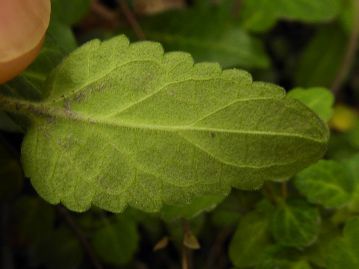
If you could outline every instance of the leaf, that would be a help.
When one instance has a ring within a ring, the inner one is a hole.
[[[335,18],[339,13],[341,6],[341,0],[320,0],[316,1],[308,0],[297,0],[293,1],[283,0],[244,0],[241,12],[241,23],[245,29],[253,31],[265,31],[272,27],[279,19],[296,20],[308,23],[326,22]]]
[[[320,116],[324,121],[328,122],[330,119],[333,113],[334,96],[328,89],[324,88],[316,87],[306,89],[300,88],[295,88],[290,91],[287,96],[295,99],[300,101],[304,104],[310,108]]]
[[[207,195],[196,198],[189,204],[181,205],[165,205],[161,210],[161,216],[164,220],[168,221],[172,221],[177,220],[182,218],[189,219],[193,218],[206,211],[210,211],[214,209],[218,204],[222,202],[227,195],[227,193],[216,195]]]
[[[196,236],[190,231],[186,231],[184,234],[183,245],[189,249],[194,250],[200,249],[200,244]]]
[[[7,113],[3,112],[0,111],[0,130],[2,130],[8,132],[22,132],[22,130],[20,126],[16,124],[13,120]]]
[[[160,43],[142,42],[129,45],[127,38],[121,36],[102,43],[97,40],[88,43],[73,53],[57,68],[49,82],[47,98],[37,104],[0,98],[2,106],[14,102],[14,108],[32,118],[32,123],[23,142],[22,157],[25,172],[40,195],[54,205],[61,202],[74,211],[84,211],[93,204],[109,211],[120,212],[128,205],[146,211],[157,211],[165,204],[186,204],[197,196],[227,194],[230,187],[252,189],[260,187],[264,180],[275,180],[286,179],[322,156],[326,149],[328,130],[325,124],[310,110],[298,102],[285,97],[282,89],[276,86],[259,82],[253,82],[246,72],[233,69],[222,71],[217,64],[202,63],[194,65],[191,56],[180,52],[164,54]]]
[[[153,249],[154,252],[164,249],[168,246],[169,242],[169,238],[166,236],[164,237],[159,241],[156,244]]]
[[[72,25],[80,21],[85,14],[89,11],[90,4],[91,0],[73,0],[69,1],[57,0],[52,0],[52,13],[53,19],[54,19],[68,25]]]
[[[346,32],[350,34],[355,26],[356,9],[358,9],[359,7],[356,0],[343,0],[343,6],[340,14],[339,21]]]
[[[99,257],[106,262],[113,265],[122,265],[128,263],[132,258],[134,254],[137,249],[139,239],[136,227],[134,222],[130,219],[120,215],[115,217],[112,222],[106,221],[104,226],[96,231],[92,240],[94,248]]]
[[[268,231],[269,227],[269,221],[268,214],[273,210],[270,205],[265,203],[260,206],[257,210],[247,214],[242,218],[230,243],[229,250],[229,256],[231,260],[236,267],[251,267],[257,265],[259,261],[258,255],[261,255],[263,251],[267,248],[270,242],[269,239],[269,235]]]
[[[355,155],[343,161],[343,163],[350,176],[353,183],[351,191],[352,191],[352,195],[350,203],[348,206],[350,210],[355,212],[359,212],[359,154],[355,154]]]
[[[272,268],[279,269],[310,269],[312,268],[308,262],[297,257],[298,253],[294,252],[293,250],[284,248],[280,246],[274,245],[265,250],[264,254],[262,254],[262,258],[259,263],[255,268],[258,269],[274,269]]]
[[[322,205],[328,208],[336,208],[341,207],[349,203],[353,189],[353,180],[344,165],[338,162],[329,160],[322,160],[317,163],[309,167],[298,174],[295,181],[295,185],[300,192],[305,195],[310,202]]]
[[[253,205],[257,204],[262,197],[260,192],[252,192],[236,190],[233,190],[230,195],[228,195],[224,201],[219,204],[215,210],[211,212],[210,216],[213,224],[222,228],[227,229],[230,227],[234,227],[238,224],[240,217],[248,212],[248,210],[253,208]]]
[[[336,240],[328,253],[327,257],[328,261],[327,266],[328,269],[355,269],[359,268],[359,218],[354,218],[346,223],[343,233],[343,237]]]
[[[285,202],[283,201],[276,209],[271,221],[271,229],[274,239],[280,244],[284,246],[296,247],[299,248],[306,247],[314,243],[317,239],[320,227],[320,215],[317,208],[311,206],[301,201],[293,201]]]
[[[232,20],[230,10],[226,11],[206,5],[205,7],[199,8],[192,8],[181,11],[172,11],[145,19],[142,24],[147,38],[161,42],[164,46],[166,50],[182,50],[190,52],[196,61],[213,61],[218,62],[224,67],[230,67],[239,66],[245,68],[267,68],[270,63],[261,41],[242,30],[237,23]]]
[[[346,50],[347,37],[340,29],[333,27],[327,27],[318,31],[303,52],[298,63],[295,76],[296,84],[305,87],[317,86],[330,87],[333,82]]]
[[[329,221],[323,221],[320,232],[319,237],[315,244],[305,249],[305,255],[308,260],[314,265],[321,268],[326,268],[326,263],[328,256],[328,251],[329,251],[333,241],[339,236],[339,229]]]

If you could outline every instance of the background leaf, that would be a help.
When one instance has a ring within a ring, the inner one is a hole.
[[[308,246],[314,243],[317,239],[320,227],[320,216],[318,209],[301,201],[290,201],[286,202],[282,202],[276,210],[271,221],[271,230],[274,238],[280,245],[300,248]]]
[[[359,255],[358,257],[359,249],[359,218],[355,218],[347,222],[344,229],[343,233],[343,237],[335,241],[328,255],[328,260],[327,269],[340,269],[345,268],[350,269],[354,269],[359,267]]]
[[[288,94],[288,96],[295,99],[300,101],[304,104],[310,108],[315,112],[325,121],[329,121],[333,113],[334,96],[328,89],[324,88],[317,87],[315,88],[310,88],[306,89],[300,88],[295,88],[291,90]]]
[[[329,208],[333,208],[340,207],[350,202],[354,184],[353,180],[346,167],[342,164],[334,161],[326,160],[322,160],[299,173],[296,178],[295,184],[299,191],[307,197],[310,202],[319,204]]]
[[[269,226],[269,220],[268,216],[273,209],[270,205],[262,202],[257,210],[250,213],[246,215],[241,219],[234,235],[231,241],[229,248],[229,256],[234,265],[240,268],[245,268],[254,266],[258,264],[261,255],[263,251],[267,248],[270,243]]]
[[[73,0],[69,1],[57,0],[51,0],[52,6],[52,15],[53,19],[58,21],[67,25],[72,25],[80,21],[80,20],[89,10],[91,0]]]
[[[132,258],[137,248],[139,238],[138,237],[137,230],[134,222],[130,219],[120,215],[119,215],[111,219],[110,221],[104,220],[104,225],[99,229],[95,233],[92,241],[94,248],[101,259],[102,259],[107,263],[114,265],[122,265],[128,263]]]
[[[250,35],[241,29],[238,24],[231,17],[230,10],[224,10],[219,7],[214,7],[206,4],[204,7],[199,7],[182,11],[172,11],[159,15],[146,18],[143,23],[144,30],[147,38],[161,42],[164,46],[166,50],[181,50],[190,52],[196,61],[211,61],[218,62],[224,67],[231,67],[238,66],[246,68],[265,68],[269,67],[270,63],[261,41],[255,37]]]
[[[243,4],[243,9],[241,12],[241,20],[242,24],[246,29],[254,31],[261,31],[266,30],[274,25],[279,19],[296,20],[304,22],[326,22],[335,18],[339,13],[341,6],[341,0],[321,0],[317,1],[305,0],[296,0],[292,1],[282,0],[245,0]]]

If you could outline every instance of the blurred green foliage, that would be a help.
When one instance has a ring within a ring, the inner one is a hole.
[[[201,248],[190,253],[191,268],[204,268],[307,269],[311,268],[346,269],[359,269],[359,121],[358,117],[359,95],[359,57],[354,53],[350,58],[348,71],[337,95],[331,94],[331,88],[342,67],[343,60],[356,27],[356,19],[359,14],[356,0],[204,0],[182,1],[180,6],[169,0],[147,0],[159,10],[155,15],[138,8],[140,0],[126,0],[132,17],[115,1],[97,1],[97,8],[87,0],[52,0],[52,19],[43,50],[36,61],[22,74],[12,81],[0,87],[0,92],[37,101],[46,95],[46,81],[52,70],[63,58],[80,44],[94,37],[109,37],[122,33],[131,34],[133,41],[141,38],[132,23],[134,18],[147,39],[161,42],[167,51],[181,50],[190,52],[197,61],[215,61],[226,67],[244,68],[252,72],[256,80],[263,80],[279,84],[289,90],[289,96],[305,104],[327,122],[331,132],[331,139],[325,159],[305,169],[285,183],[267,183],[258,191],[233,191],[227,196],[203,196],[187,206],[168,205],[158,214],[146,214],[130,208],[120,215],[106,213],[96,207],[83,214],[75,214],[50,205],[41,200],[23,176],[20,157],[21,129],[17,123],[23,120],[0,112],[0,241],[2,245],[0,256],[0,268],[91,268],[96,260],[105,268],[181,268],[184,238],[188,229],[199,241]],[[169,239],[156,253],[152,248],[164,238]]]

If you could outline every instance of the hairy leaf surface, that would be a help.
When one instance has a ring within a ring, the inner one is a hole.
[[[248,73],[236,69],[222,71],[218,65],[206,63],[194,64],[190,54],[178,52],[164,54],[161,44],[150,42],[141,42],[130,45],[126,37],[121,36],[102,43],[97,40],[88,43],[74,52],[56,69],[48,82],[47,97],[41,102],[22,106],[32,114],[32,124],[28,131],[22,147],[24,170],[41,196],[51,203],[62,202],[72,210],[81,211],[88,209],[92,204],[111,211],[121,211],[128,205],[147,211],[157,211],[165,204],[188,203],[198,195],[227,193],[230,187],[252,189],[260,187],[264,180],[286,179],[323,155],[328,138],[328,128],[315,113],[297,101],[285,97],[283,90],[276,86],[259,82],[252,82]]]

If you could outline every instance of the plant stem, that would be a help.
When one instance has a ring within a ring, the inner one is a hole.
[[[131,10],[125,0],[117,0],[122,12],[126,18],[128,22],[132,28],[134,32],[139,40],[146,40],[145,35],[143,30],[132,11]]]
[[[281,193],[284,200],[287,199],[288,195],[288,189],[287,182],[285,181],[281,183]]]
[[[352,32],[349,39],[347,46],[346,52],[344,56],[340,67],[333,82],[331,89],[335,96],[338,96],[341,88],[347,76],[350,71],[352,66],[355,59],[355,55],[357,50],[359,38],[359,1],[357,0],[354,3],[354,19]]]
[[[17,114],[26,115],[30,113],[28,112],[34,111],[32,112],[36,111],[40,112],[37,108],[38,104],[34,103],[28,101],[17,99],[0,94],[0,110]]]
[[[190,269],[189,249],[186,246],[183,239],[182,246],[182,269]],[[186,236],[186,234],[191,232],[190,230],[190,226],[187,220],[182,220],[183,236],[184,240]]]
[[[61,206],[57,206],[58,211],[63,217],[66,222],[73,231],[76,236],[83,247],[89,258],[93,266],[93,268],[98,269],[104,269],[94,252],[91,246],[82,230],[78,227],[75,221],[72,217],[70,213],[63,207]]]

